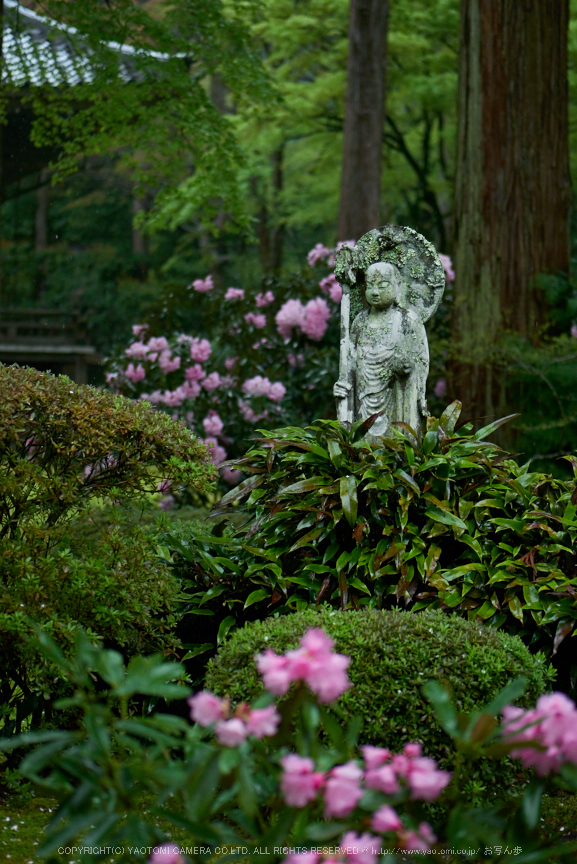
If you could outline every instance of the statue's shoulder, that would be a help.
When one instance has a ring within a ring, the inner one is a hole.
[[[368,316],[369,310],[363,308],[355,317],[352,323],[351,328],[351,332],[354,334],[358,333],[362,328],[365,323]]]

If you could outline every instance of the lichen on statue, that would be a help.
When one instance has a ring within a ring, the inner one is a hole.
[[[339,378],[334,387],[334,394],[339,402],[339,416],[342,421],[352,421],[378,415],[370,431],[370,438],[392,434],[391,424],[400,421],[406,423],[419,435],[428,412],[426,402],[426,385],[429,368],[428,344],[424,323],[436,309],[441,298],[444,285],[443,269],[433,246],[411,229],[387,226],[364,235],[353,250],[344,251],[337,263],[336,274],[346,292],[357,291],[356,306],[363,300],[363,306],[351,323],[346,317],[355,310],[351,303],[343,305],[341,336],[341,366]]]

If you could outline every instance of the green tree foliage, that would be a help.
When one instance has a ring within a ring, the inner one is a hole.
[[[24,721],[37,725],[52,713],[49,698],[63,686],[53,669],[47,667],[25,640],[33,620],[57,639],[64,649],[70,649],[80,623],[94,640],[104,639],[130,654],[147,649],[173,651],[177,643],[174,636],[179,586],[164,562],[158,560],[154,536],[137,526],[125,531],[120,524],[105,526],[99,534],[91,523],[90,510],[108,501],[116,504],[143,501],[164,477],[207,491],[211,473],[205,448],[190,432],[149,406],[30,369],[0,366],[0,389],[3,394],[0,417],[0,550],[2,558],[0,608],[0,689],[3,704],[2,723],[10,730],[19,729]]]

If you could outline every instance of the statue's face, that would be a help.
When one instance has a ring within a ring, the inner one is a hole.
[[[386,263],[378,263],[370,266],[367,271],[365,296],[368,304],[373,308],[378,309],[384,309],[394,304],[398,301],[398,294],[400,286],[400,278],[397,268],[390,264]]]

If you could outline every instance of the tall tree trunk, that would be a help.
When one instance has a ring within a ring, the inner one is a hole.
[[[350,12],[348,57],[341,188],[338,228],[338,240],[357,239],[369,230],[379,226],[379,206],[381,179],[385,92],[387,21],[388,17],[388,0],[351,0]]]
[[[274,151],[271,157],[272,177],[272,209],[268,205],[266,200],[261,194],[261,205],[258,212],[257,223],[257,232],[262,269],[266,272],[278,273],[281,269],[284,240],[284,224],[278,219],[279,209],[279,200],[283,187],[283,163],[284,149],[282,146]],[[253,185],[254,194],[258,197],[258,189],[256,179]],[[276,212],[277,218],[273,218]]]
[[[461,47],[459,81],[458,147],[455,204],[455,280],[454,332],[460,360],[453,367],[453,389],[470,416],[490,417],[504,409],[505,383],[493,363],[498,338],[508,330],[537,342],[547,317],[546,301],[534,280],[539,273],[568,272],[570,188],[568,145],[567,47],[569,0],[461,0]]]

